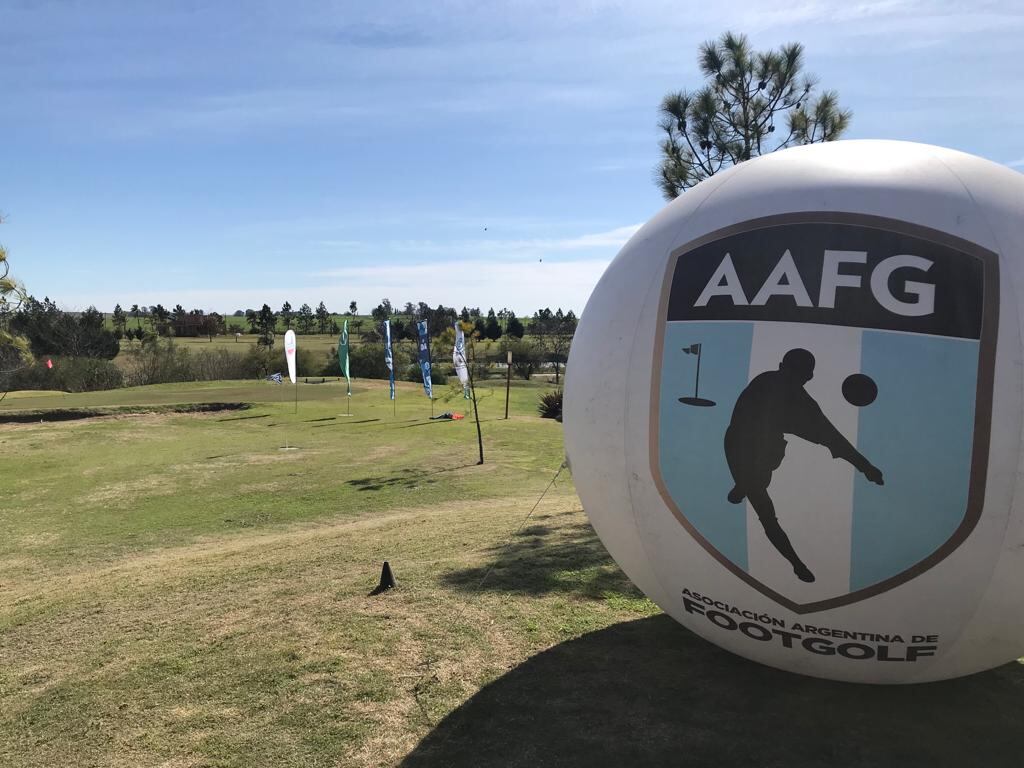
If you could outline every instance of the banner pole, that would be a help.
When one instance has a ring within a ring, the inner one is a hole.
[[[479,456],[478,465],[484,465],[484,453],[482,439],[482,434],[475,390],[475,382],[472,367],[469,367],[468,372],[474,412],[474,419],[478,438]],[[472,363],[475,367],[475,341],[471,340],[471,346],[470,348]]]
[[[297,377],[296,375],[295,390],[295,406],[294,411],[297,415],[298,395],[298,384]]]
[[[509,349],[507,353],[507,366],[506,389],[505,416],[504,417],[506,421],[509,417],[509,405],[510,385],[511,375],[512,353]]]
[[[283,384],[282,383],[281,395],[281,403],[283,407],[285,400]],[[285,449],[287,450],[289,446],[288,439],[288,434],[286,429],[285,435],[286,439],[286,444]]]

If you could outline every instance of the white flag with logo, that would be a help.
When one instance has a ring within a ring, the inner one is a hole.
[[[294,331],[290,329],[285,333],[285,352],[287,361],[289,377],[292,384],[296,383],[296,336]]]
[[[465,352],[465,344],[464,333],[457,323],[455,326],[455,344],[453,352],[453,360],[456,372],[460,382],[462,384],[465,398],[469,399],[469,375],[466,363]]]

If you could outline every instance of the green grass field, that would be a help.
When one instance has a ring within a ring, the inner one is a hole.
[[[470,589],[549,481],[562,460],[560,426],[533,413],[540,386],[513,387],[511,420],[503,421],[504,390],[484,390],[481,405],[487,463],[478,467],[474,423],[429,421],[430,405],[419,386],[400,384],[395,416],[383,382],[356,383],[350,416],[339,384],[300,385],[298,414],[294,414],[293,387],[260,382],[219,382],[68,395],[26,393],[0,405],[0,418],[28,409],[103,409],[214,401],[254,403],[249,410],[199,414],[122,414],[60,422],[0,424],[0,448],[17,466],[0,477],[4,506],[0,532],[0,765],[392,765],[456,705],[536,651],[584,632],[655,611],[626,582],[591,535],[564,474],[516,541],[512,555],[479,594]],[[401,588],[394,593],[368,598],[385,557],[393,563]],[[541,544],[554,548],[513,591],[507,588],[517,560],[536,557]],[[435,403],[437,413],[470,405],[460,398]]]
[[[1017,664],[960,681],[913,688],[861,687],[800,678],[748,663],[706,644],[668,619],[630,585],[596,540],[564,472],[524,526],[524,520],[562,461],[561,424],[537,418],[534,405],[544,386],[519,384],[512,389],[511,419],[503,420],[504,388],[484,389],[480,408],[487,463],[478,467],[473,421],[429,421],[430,405],[417,385],[401,384],[395,414],[383,382],[357,382],[348,417],[343,387],[336,383],[300,385],[297,414],[292,387],[252,381],[170,385],[75,395],[24,393],[0,403],[0,494],[0,766],[522,766],[667,765],[852,766],[1020,765],[1024,675]],[[249,409],[188,414],[170,410],[183,403],[246,403]],[[393,565],[400,588],[371,598],[384,558]],[[466,401],[452,396],[434,409],[470,412]],[[103,415],[58,421],[54,409]]]

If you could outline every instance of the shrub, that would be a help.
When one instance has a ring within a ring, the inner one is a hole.
[[[511,351],[513,355],[513,361],[512,366],[514,375],[527,380],[537,371],[540,365],[540,354],[535,344],[529,341],[520,339],[513,340],[509,339],[502,345],[500,362],[504,362],[506,352]]]
[[[175,346],[171,340],[164,341],[157,339],[143,344],[140,348],[129,351],[125,382],[129,386],[133,386],[190,381],[194,380],[188,352],[186,349]]]
[[[384,358],[384,345],[376,343],[365,343],[357,345],[350,345],[349,354],[349,360],[350,376],[360,378],[387,379],[389,374]],[[335,349],[332,359],[334,371],[338,371],[337,355]]]
[[[287,375],[287,364],[283,347],[270,347],[257,345],[250,348],[243,357],[244,365],[241,375],[234,378],[264,378],[277,372]],[[325,361],[321,355],[311,350],[298,347],[296,354],[297,377],[306,377],[330,375],[338,376],[336,358],[333,367],[325,366]]]
[[[405,369],[404,374],[401,378],[406,381],[422,383],[422,372],[418,362],[407,365]],[[446,385],[448,379],[447,375],[438,367],[431,366],[431,381],[433,386]]]
[[[318,353],[306,348],[298,348],[296,354],[297,377],[326,376],[339,376],[336,358],[334,365],[330,367],[322,353]],[[277,349],[277,354],[281,371],[286,373],[287,367],[283,347]]]
[[[251,378],[256,376],[255,368],[247,357],[224,349],[194,351],[188,355],[189,363],[189,370],[192,380],[203,381]]]
[[[562,407],[563,393],[561,389],[543,394],[539,399],[538,410],[542,418],[552,418],[561,421],[562,415]]]
[[[47,368],[45,358],[39,358],[34,365],[15,372],[11,377],[9,386],[16,390],[59,390],[69,392],[85,392],[117,388],[123,385],[123,375],[121,369],[110,361],[97,358],[81,357],[76,358],[52,357],[54,368]]]
[[[243,357],[247,377],[258,378],[264,378],[275,372],[286,373],[286,364],[283,358],[283,354],[275,354],[273,349],[263,346],[255,345],[250,347]]]

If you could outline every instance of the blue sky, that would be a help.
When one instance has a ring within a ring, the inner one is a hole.
[[[697,45],[727,29],[748,33],[757,48],[794,40],[805,43],[807,67],[855,113],[849,138],[896,138],[949,146],[1024,168],[1023,58],[1024,11],[1018,0],[838,2],[651,2],[286,2],[39,2],[0,0],[0,211],[8,217],[0,232],[17,274],[35,295],[48,295],[66,308],[163,303],[218,310],[320,301],[339,311],[355,299],[365,312],[381,299],[516,309],[522,315],[542,306],[581,308],[601,271],[632,232],[664,205],[651,177],[657,158],[657,106],[665,91],[699,86],[695,62]]]

